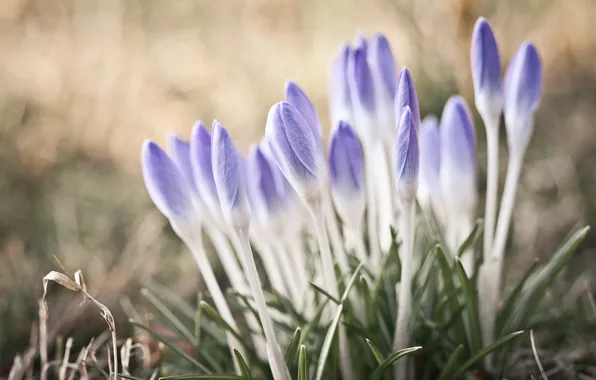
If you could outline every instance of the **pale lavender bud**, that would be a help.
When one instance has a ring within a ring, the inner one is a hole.
[[[320,157],[316,139],[302,114],[287,102],[282,101],[271,107],[268,115],[266,127],[266,136],[274,157],[281,171],[301,197],[316,197],[320,196],[321,183],[319,178],[320,174]]]
[[[440,176],[442,192],[445,202],[453,213],[467,216],[474,212],[477,197],[476,186],[476,166],[475,135],[470,112],[462,96],[452,96],[447,102],[444,108],[441,120],[440,133]]]
[[[213,125],[212,146],[212,160],[214,181],[221,206],[223,215],[226,221],[235,229],[241,229],[248,228],[250,223],[251,212],[247,197],[244,179],[244,163],[240,161],[242,158],[234,145],[228,132],[219,122],[215,121]]]
[[[360,136],[371,141],[378,139],[379,135],[379,128],[376,118],[375,88],[373,82],[371,70],[368,63],[366,43],[363,39],[359,46],[355,48],[351,51],[348,67],[348,82],[350,86],[350,91],[354,115],[354,126],[357,130]]]
[[[221,208],[213,175],[212,156],[212,147],[211,134],[205,125],[201,122],[197,122],[194,126],[192,131],[190,143],[190,159],[192,167],[193,176],[199,195],[213,217],[217,220],[221,220]]]
[[[366,204],[365,183],[364,156],[362,145],[357,135],[347,122],[340,121],[339,125],[334,129],[330,138],[329,149],[329,175],[332,194],[337,211],[345,224],[352,224],[352,227],[358,228],[363,216]]]
[[[162,148],[154,142],[146,140],[142,147],[141,162],[142,160],[142,172],[144,180],[148,193],[158,209],[170,220],[183,221],[193,220],[195,213],[191,197],[190,185],[184,175],[175,163]]]
[[[403,109],[407,106],[409,107],[412,113],[414,124],[417,130],[420,128],[420,114],[418,97],[414,83],[410,73],[408,69],[404,67],[400,72],[397,84],[397,87],[395,97],[395,114],[398,119],[402,115]]]
[[[396,170],[395,183],[398,199],[403,204],[407,204],[413,201],[416,197],[418,187],[419,167],[419,146],[415,118],[409,106],[405,106],[401,114],[399,121],[396,142],[396,162],[395,166]]]
[[[471,64],[473,83],[474,83],[476,108],[484,119],[498,122],[503,106],[502,76],[499,51],[495,37],[491,28],[487,21],[483,18],[479,18],[474,27],[471,46]]]
[[[348,78],[348,68],[351,51],[350,46],[345,42],[341,47],[333,63],[331,71],[330,96],[330,113],[331,125],[337,125],[341,119],[352,123],[354,117],[352,107],[352,103]]]
[[[440,143],[439,122],[436,116],[432,115],[427,115],[422,121],[420,132],[420,187],[424,189],[429,196],[440,196],[441,192],[440,175]]]
[[[311,129],[314,137],[317,139],[319,144],[321,144],[321,128],[319,118],[315,108],[311,101],[303,90],[293,81],[286,81],[285,88],[285,100],[300,112]]]
[[[193,170],[190,155],[190,143],[186,141],[173,133],[168,136],[168,144],[170,152],[170,156],[176,164],[187,180],[193,187],[193,192],[196,192]]]
[[[541,96],[543,75],[542,74],[542,66],[540,58],[534,45],[528,42],[524,42],[516,53],[509,66],[506,74],[505,83],[505,118],[509,149],[512,154],[523,154],[528,144],[533,131],[533,127],[534,115],[539,105]]]
[[[368,60],[370,65],[375,91],[376,109],[377,119],[382,129],[387,137],[392,139],[395,133],[396,121],[396,116],[394,110],[394,102],[396,90],[397,78],[396,63],[394,58],[388,41],[384,35],[377,33],[370,39],[368,51]]]

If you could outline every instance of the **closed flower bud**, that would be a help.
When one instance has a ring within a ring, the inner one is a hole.
[[[244,168],[239,153],[235,147],[229,134],[225,128],[215,120],[213,127],[212,146],[212,154],[213,176],[223,215],[225,220],[235,229],[245,229],[249,227],[250,223],[250,209],[247,197],[244,179]]]
[[[508,144],[511,154],[523,154],[528,144],[533,131],[533,127],[534,115],[539,105],[542,89],[542,66],[540,58],[534,45],[528,42],[524,42],[514,56],[508,68],[505,79],[505,119],[507,131]]]
[[[190,143],[190,158],[192,167],[193,175],[197,189],[202,200],[211,214],[217,221],[221,221],[221,209],[213,175],[212,156],[212,147],[211,134],[205,125],[201,122],[197,122],[193,128]]]
[[[340,121],[338,127],[334,129],[330,138],[329,149],[329,173],[332,195],[338,214],[346,224],[353,228],[358,228],[363,217],[366,203],[365,184],[364,155],[361,143],[355,132],[347,122]]]
[[[414,83],[410,73],[408,69],[404,67],[400,72],[397,84],[395,99],[395,114],[397,119],[399,120],[406,106],[410,108],[412,115],[414,124],[418,130],[420,126],[420,114],[418,97]]]
[[[355,47],[351,52],[348,67],[348,82],[350,86],[350,93],[354,115],[354,119],[353,124],[360,136],[368,141],[376,141],[379,137],[379,126],[376,117],[375,88],[373,82],[372,74],[367,57],[367,48],[365,40],[361,40],[359,46]]]
[[[415,200],[418,187],[419,167],[419,146],[415,118],[409,106],[406,106],[402,112],[399,121],[396,142],[396,158],[395,165],[396,171],[395,182],[398,199],[404,205],[414,201]]]
[[[197,192],[195,185],[193,170],[190,155],[190,143],[186,141],[178,136],[174,134],[170,134],[168,140],[169,144],[170,155],[171,157],[192,187],[193,192]]]
[[[503,106],[502,77],[500,59],[497,43],[492,30],[489,24],[484,18],[479,18],[474,27],[471,46],[471,65],[475,94],[475,99],[476,107],[484,120],[490,120],[498,122]]]
[[[331,125],[337,125],[342,119],[352,123],[354,117],[352,107],[352,103],[348,78],[348,68],[351,51],[350,46],[345,42],[341,47],[333,63],[331,70],[331,79],[329,93],[329,101]]]
[[[277,164],[284,175],[299,195],[306,200],[316,200],[310,197],[319,198],[321,189],[319,152],[316,140],[308,124],[300,112],[287,102],[282,101],[271,107],[267,118],[266,135],[269,145]]]
[[[172,221],[187,221],[191,220],[196,216],[191,197],[190,184],[182,172],[176,164],[161,147],[154,142],[147,140],[143,143],[141,159],[142,163],[142,173],[147,190],[151,198],[162,214]]]
[[[317,139],[319,144],[321,144],[321,128],[319,118],[315,108],[311,101],[303,90],[293,81],[287,81],[285,87],[285,100],[301,113],[304,118],[311,129],[313,136]]]
[[[371,70],[375,92],[377,119],[383,132],[387,138],[393,139],[396,125],[394,109],[394,102],[396,90],[397,78],[396,63],[394,58],[388,41],[384,35],[377,33],[370,39],[368,51],[368,59]]]
[[[468,217],[474,213],[477,195],[476,186],[476,167],[475,136],[469,109],[461,96],[453,96],[447,101],[442,114],[440,130],[440,173],[441,187],[445,203],[454,217],[464,216]]]

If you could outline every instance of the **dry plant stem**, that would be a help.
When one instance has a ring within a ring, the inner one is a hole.
[[[288,369],[286,365],[279,345],[276,336],[271,319],[268,312],[265,300],[249,240],[248,228],[239,228],[235,231],[242,246],[242,254],[244,261],[244,269],[254,297],[258,314],[262,323],[267,343],[267,352],[273,375],[275,380],[291,380]]]
[[[496,218],[497,200],[499,169],[499,119],[495,120],[490,120],[490,118],[486,118],[485,121],[487,140],[487,187],[485,205],[485,209],[483,251],[484,260],[487,261],[490,256],[493,241]]]
[[[509,161],[506,180],[494,239],[490,258],[484,265],[483,276],[487,276],[483,279],[485,296],[480,299],[488,304],[481,307],[485,315],[480,316],[483,323],[483,339],[487,342],[492,342],[494,334],[494,326],[497,310],[498,312],[498,302],[500,294],[504,248],[506,243],[515,200],[520,173],[523,160],[523,155],[511,156]]]
[[[415,203],[413,200],[404,202],[403,207],[402,229],[403,243],[403,248],[401,278],[399,286],[398,303],[398,312],[393,342],[393,351],[400,350],[406,348],[409,343],[409,337],[408,330],[411,314],[412,298],[411,300],[412,262],[414,238],[414,227]],[[395,365],[394,373],[396,379],[406,379],[408,361],[404,358]]]
[[[216,308],[222,317],[234,330],[238,331],[238,328],[222,291],[218,283],[204,248],[202,239],[200,235],[200,231],[195,233],[178,230],[183,233],[177,233],[182,239],[190,250],[199,268],[206,286],[211,295]],[[240,342],[230,333],[226,331],[226,336],[232,358],[234,357],[233,348],[235,348],[244,355],[244,351]],[[241,374],[240,369],[236,366],[237,374]],[[193,231],[194,229],[187,229]]]

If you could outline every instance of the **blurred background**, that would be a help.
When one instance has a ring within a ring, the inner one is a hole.
[[[292,78],[308,92],[326,124],[328,72],[339,43],[353,38],[356,32],[384,32],[390,41],[399,64],[410,67],[418,88],[423,115],[440,112],[449,95],[459,92],[473,103],[468,50],[473,24],[479,15],[487,18],[495,30],[505,65],[524,38],[536,43],[545,65],[545,89],[514,215],[510,268],[523,268],[536,257],[548,258],[563,237],[578,223],[594,224],[596,216],[596,38],[594,31],[595,0],[367,0],[75,0],[1,0],[0,5],[0,375],[7,373],[15,354],[28,346],[30,332],[38,317],[38,301],[42,293],[42,276],[59,267],[54,256],[72,273],[80,268],[85,274],[89,291],[112,308],[121,322],[121,300],[138,298],[139,287],[149,280],[159,281],[182,295],[193,295],[200,283],[197,269],[147,197],[139,170],[140,145],[146,137],[164,143],[168,131],[188,137],[193,121],[218,119],[230,130],[242,151],[261,137],[268,107],[282,98],[284,80]],[[50,288],[49,339],[72,334],[80,345],[105,328],[96,310],[81,307],[78,296],[56,286]],[[594,268],[596,239],[592,233],[577,255],[567,278],[575,280],[580,270]],[[484,134],[482,124],[476,120],[481,190],[484,183]],[[130,334],[125,325],[119,331],[120,338]]]

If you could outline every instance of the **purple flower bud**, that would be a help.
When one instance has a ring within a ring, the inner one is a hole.
[[[275,216],[281,208],[284,202],[284,189],[282,188],[281,175],[277,166],[258,146],[253,146],[249,155],[246,180],[248,191],[255,215],[261,223],[266,224],[272,216]]]
[[[401,117],[403,110],[406,106],[410,107],[412,114],[414,124],[417,130],[420,128],[420,115],[418,98],[415,86],[409,70],[404,67],[400,72],[397,84],[397,87],[395,97],[395,114],[397,118]]]
[[[420,132],[420,188],[424,187],[427,194],[431,195],[439,195],[441,192],[440,177],[440,142],[439,123],[437,117],[433,115],[429,115],[423,119]]]
[[[154,142],[147,140],[143,143],[141,159],[142,161],[142,173],[147,190],[151,198],[162,214],[171,220],[189,220],[195,215],[190,193],[190,186],[184,175],[173,160],[169,157],[165,151]]]
[[[205,125],[201,122],[197,122],[194,126],[192,131],[190,145],[190,157],[194,180],[200,197],[207,207],[211,217],[214,217],[217,222],[221,221],[221,209],[213,175],[212,157],[212,147],[211,134]]]
[[[347,122],[340,121],[338,127],[334,129],[330,138],[329,149],[329,172],[331,188],[334,201],[339,215],[345,223],[358,223],[363,217],[366,202],[365,185],[364,155],[361,143],[357,135]]]
[[[320,170],[319,152],[316,141],[308,124],[300,112],[287,102],[281,101],[272,106],[268,115],[266,129],[266,135],[275,159],[280,169],[292,186],[302,197],[318,195],[321,185],[319,180]]]
[[[354,120],[353,124],[360,136],[368,140],[374,140],[378,138],[379,127],[375,119],[376,115],[375,90],[371,71],[368,62],[366,45],[363,40],[359,47],[354,48],[351,52],[348,68],[348,78],[354,115]]]
[[[304,91],[293,81],[287,81],[285,87],[285,100],[300,112],[311,129],[314,137],[321,143],[321,127],[317,112],[314,106]]]
[[[418,187],[419,167],[419,146],[417,132],[417,127],[415,123],[415,118],[409,106],[405,106],[401,115],[399,122],[396,143],[396,173],[395,182],[398,197],[401,202],[406,203],[411,202],[415,199]]]
[[[475,136],[470,112],[462,96],[452,96],[445,105],[442,116],[440,130],[440,145],[441,149],[440,162],[441,167],[440,177],[442,190],[445,202],[456,214],[470,215],[474,210],[476,199],[476,169]]]
[[[507,131],[509,148],[512,153],[520,153],[525,151],[533,130],[533,123],[534,115],[539,105],[542,89],[542,66],[540,58],[534,45],[528,42],[524,42],[516,53],[509,66],[506,74],[505,85],[505,119]]]
[[[475,100],[478,111],[485,120],[494,120],[498,121],[503,107],[503,100],[500,58],[497,43],[492,30],[487,21],[483,18],[479,18],[474,27],[471,46],[471,62],[472,74],[475,92]]]
[[[348,78],[348,68],[351,51],[349,45],[344,43],[341,48],[333,63],[331,72],[330,95],[330,113],[331,125],[336,126],[340,120],[345,120],[349,122],[353,121],[353,117],[352,103]]]
[[[234,228],[247,228],[250,224],[250,209],[247,198],[244,177],[244,168],[239,153],[234,145],[228,132],[219,122],[215,121],[213,125],[212,145],[213,143],[212,155],[213,175],[219,199],[224,217],[229,224]]]
[[[176,164],[187,180],[193,187],[193,192],[196,191],[193,170],[190,155],[190,144],[186,141],[178,136],[174,134],[170,134],[168,139],[170,152],[170,156]]]

